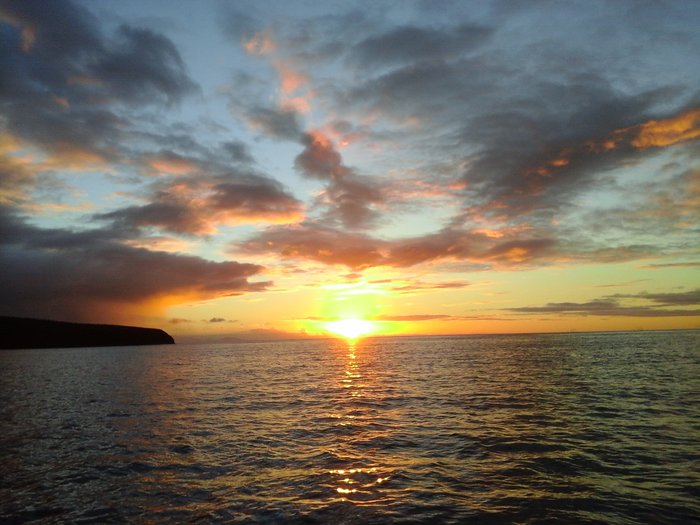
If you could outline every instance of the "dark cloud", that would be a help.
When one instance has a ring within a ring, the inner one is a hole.
[[[85,8],[68,1],[58,0],[48,3],[3,1],[0,6],[0,94],[4,102],[0,110],[6,131],[58,157],[61,162],[68,165],[117,158],[119,153],[119,141],[129,126],[129,120],[120,112],[120,105],[172,104],[198,89],[186,72],[184,64],[174,44],[165,37],[149,30],[125,26],[120,27],[114,39],[104,35],[92,14]]]
[[[626,141],[617,142],[614,138],[617,131],[649,120],[652,114],[651,109],[659,100],[659,93],[650,93],[632,97],[619,96],[586,80],[583,85],[563,85],[549,88],[537,95],[537,100],[553,104],[559,109],[555,115],[548,115],[546,104],[533,101],[527,111],[483,115],[475,118],[463,132],[462,138],[468,143],[481,144],[464,176],[468,186],[467,195],[476,202],[482,202],[481,211],[490,215],[512,217],[542,210],[557,212],[569,206],[572,198],[584,189],[595,186],[610,171],[649,156],[650,152],[643,152]],[[580,93],[578,97],[571,97],[571,91]]]
[[[347,228],[352,229],[365,228],[374,224],[379,215],[377,206],[383,204],[384,198],[380,189],[365,178],[351,174],[329,184],[323,196],[330,204],[330,208],[325,217],[333,223],[338,222]]]
[[[628,294],[619,294],[612,297],[625,298],[637,298],[646,300],[655,303],[655,306],[663,307],[670,306],[700,306],[700,289],[683,292],[661,293],[644,293],[632,295]]]
[[[341,155],[335,148],[330,139],[320,132],[311,132],[303,135],[302,140],[304,147],[304,151],[297,156],[295,160],[296,167],[304,174],[309,177],[327,181],[337,181],[342,179],[348,175],[350,171],[343,163]]]
[[[233,161],[245,164],[251,164],[254,160],[246,144],[239,141],[230,141],[223,144],[223,148]]]
[[[390,65],[427,60],[452,58],[458,56],[463,52],[474,48],[485,41],[494,32],[491,28],[475,25],[462,25],[454,28],[427,28],[416,26],[406,26],[394,28],[383,34],[369,37],[353,46],[349,53],[350,61],[362,67],[373,67],[383,65]]]
[[[218,317],[214,317],[205,322],[212,323],[231,323],[236,321],[234,321],[223,318]]]
[[[442,158],[463,159],[464,207],[475,217],[501,221],[527,220],[538,225],[547,225],[553,217],[568,210],[582,192],[611,183],[613,169],[630,166],[657,153],[644,146],[643,135],[659,137],[645,132],[655,122],[666,120],[666,132],[674,135],[672,124],[698,106],[697,95],[693,99],[682,75],[661,76],[636,89],[622,89],[616,71],[629,67],[630,57],[620,52],[610,52],[609,69],[601,68],[601,62],[568,42],[557,27],[544,27],[541,36],[517,31],[500,19],[499,38],[492,38],[466,59],[441,48],[454,34],[449,29],[395,28],[367,38],[367,61],[395,60],[396,68],[363,75],[361,81],[337,87],[335,102],[372,118],[382,117],[401,125],[410,120],[417,126],[406,142],[415,147],[431,148]],[[654,141],[655,148],[697,139],[697,123],[669,140]],[[416,42],[430,39],[435,53],[431,60],[420,61],[420,51],[411,51],[411,34]],[[390,41],[405,42],[405,59],[403,47],[387,47],[384,56],[378,43]],[[534,10],[528,16],[541,16]]]
[[[185,72],[185,66],[174,44],[165,37],[149,30],[122,26],[119,30],[116,44],[112,50],[101,57],[90,70],[99,80],[109,86],[110,94],[119,100],[151,102],[162,98],[164,102],[173,103],[179,101],[183,95],[196,91],[197,87]]]
[[[303,135],[304,150],[295,158],[295,166],[307,177],[323,180],[328,182],[321,201],[328,205],[328,210],[325,217],[331,224],[338,223],[350,229],[357,229],[371,226],[378,215],[377,206],[383,203],[384,197],[379,188],[368,179],[357,175],[343,163],[342,157],[329,138],[317,130]]]
[[[155,227],[167,231],[180,234],[206,234],[212,231],[209,225],[208,216],[202,216],[196,207],[190,206],[188,202],[176,201],[167,202],[168,196],[164,194],[158,197],[163,201],[153,202],[139,206],[132,206],[105,213],[95,214],[94,219],[101,221],[108,221],[112,223],[115,229],[134,231],[140,228]]]
[[[256,222],[279,223],[297,222],[303,215],[302,203],[285,191],[280,184],[273,180],[259,175],[231,173],[219,175],[209,175],[204,173],[189,177],[182,177],[155,184],[151,202],[143,205],[130,206],[113,211],[94,215],[95,220],[112,222],[115,228],[132,231],[141,228],[154,228],[178,234],[193,235],[206,235],[214,233],[219,225]]]
[[[549,303],[544,306],[532,306],[507,309],[510,311],[522,313],[535,313],[607,316],[648,317],[667,317],[700,316],[700,309],[666,309],[666,307],[683,306],[700,306],[700,289],[686,292],[674,293],[648,293],[623,295],[619,294],[583,303],[564,302],[560,303]],[[654,304],[648,305],[625,305],[620,303],[619,299],[631,299],[644,300]]]
[[[3,291],[0,309],[1,314],[97,321],[109,319],[110,315],[118,315],[123,307],[135,308],[152,302],[172,300],[172,296],[205,299],[264,290],[271,283],[248,281],[264,269],[259,265],[234,262],[211,262],[198,257],[150,251],[121,244],[110,231],[91,230],[80,232],[58,229],[42,229],[27,224],[4,210],[0,217],[0,260],[3,270],[0,276],[0,287]]]
[[[660,263],[652,264],[644,266],[644,268],[654,269],[665,268],[681,268],[696,267],[700,266],[700,261],[695,261],[693,262],[688,262],[666,263]]]

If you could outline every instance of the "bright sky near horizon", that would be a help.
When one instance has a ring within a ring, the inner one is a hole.
[[[0,314],[68,320],[160,326],[176,336],[238,334],[248,337],[284,337],[297,334],[422,334],[700,328],[700,3],[617,1],[467,2],[155,1],[0,1]]]

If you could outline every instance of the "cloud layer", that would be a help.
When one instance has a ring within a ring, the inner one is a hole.
[[[580,295],[530,305],[516,295],[482,319],[527,315],[665,317],[697,315],[696,281],[681,286],[668,276],[692,271],[700,257],[700,67],[689,59],[700,45],[697,29],[700,8],[693,3],[643,4],[623,1],[595,6],[532,3],[515,7],[502,2],[446,3],[437,10],[420,1],[396,5],[365,2],[351,6],[218,5],[193,18],[144,5],[137,14],[117,6],[58,0],[47,3],[0,1],[0,259],[3,265],[1,312],[81,318],[163,307],[251,292],[307,290],[341,271],[380,282],[384,271],[406,285],[386,289],[395,295],[437,290],[468,294],[475,274],[542,270],[596,266],[601,276],[597,283],[626,281],[629,294],[592,298]],[[480,316],[441,312],[395,314],[393,320],[462,321]],[[605,267],[626,263],[640,275],[605,278]],[[225,312],[206,312],[195,319],[217,320],[230,318]],[[263,274],[277,275],[275,288]]]

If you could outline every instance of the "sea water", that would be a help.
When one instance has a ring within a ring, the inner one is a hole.
[[[236,344],[0,351],[0,522],[5,523],[636,523],[688,523],[700,521],[700,332],[694,331],[367,339],[353,343],[336,340]]]

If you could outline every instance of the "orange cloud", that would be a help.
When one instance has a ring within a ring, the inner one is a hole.
[[[309,80],[307,76],[290,68],[289,64],[284,61],[278,60],[280,61],[275,61],[274,65],[280,77],[281,87],[282,93],[286,95],[293,93],[308,84]]]
[[[70,108],[70,104],[67,98],[63,97],[55,96],[55,94],[52,98],[53,102],[58,106],[64,109],[68,109]]]
[[[250,55],[259,56],[268,55],[272,53],[276,50],[276,44],[272,39],[268,30],[255,33],[253,36],[246,40],[243,40],[242,44],[246,52]]]
[[[137,248],[141,248],[153,251],[157,251],[171,253],[185,253],[192,248],[193,243],[180,239],[162,236],[158,236],[154,237],[146,237],[138,239],[133,239],[124,241],[124,244]]]
[[[631,140],[631,144],[638,149],[646,149],[652,147],[663,147],[672,145],[677,143],[700,138],[700,107],[668,119],[658,120],[652,120],[637,127],[637,135]]]
[[[146,161],[149,166],[157,173],[163,173],[173,175],[183,175],[197,171],[197,165],[190,160],[174,154],[163,154],[157,156],[149,157]]]
[[[105,166],[106,162],[103,156],[96,152],[65,142],[60,142],[52,146],[51,151],[47,152],[47,157],[42,166],[43,169],[59,168],[80,170],[93,168],[96,166]]]
[[[280,95],[278,103],[281,108],[286,109],[292,109],[301,113],[308,113],[311,108],[310,99],[314,93],[308,89],[309,81],[308,76],[298,71],[292,67],[288,61],[282,60],[275,60],[273,65],[279,76],[280,80]]]
[[[548,189],[546,180],[573,168],[583,165],[599,154],[606,154],[621,148],[631,151],[667,147],[680,143],[700,138],[700,108],[695,108],[666,119],[651,120],[631,127],[616,129],[603,138],[588,140],[580,144],[549,151],[538,163],[526,169],[523,174],[528,183],[526,190],[529,196],[538,196]]]
[[[277,55],[277,46],[272,38],[270,29],[256,33],[248,39],[243,41],[243,46],[247,54],[254,56],[266,56],[279,76],[280,86],[280,92],[278,106],[284,110],[292,110],[302,113],[308,113],[311,108],[310,100],[314,92],[308,88],[309,82],[309,77],[296,69],[288,59],[274,58],[269,55]]]

